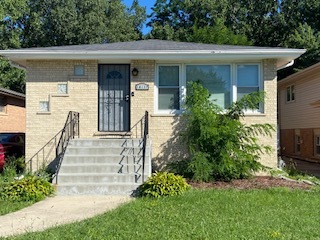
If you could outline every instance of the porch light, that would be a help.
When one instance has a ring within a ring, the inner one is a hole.
[[[139,71],[138,70],[137,68],[133,68],[132,71],[132,75],[134,76],[138,76]]]

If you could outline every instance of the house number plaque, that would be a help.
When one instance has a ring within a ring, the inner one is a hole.
[[[149,85],[144,83],[138,83],[140,84],[136,84],[135,87],[136,90],[149,90]]]

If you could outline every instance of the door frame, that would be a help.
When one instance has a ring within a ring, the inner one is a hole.
[[[129,130],[119,131],[122,132],[130,132],[131,128],[131,76],[130,72],[131,68],[131,64],[127,63],[105,63],[103,64],[98,64],[98,82],[97,80],[98,86],[98,97],[97,101],[98,107],[98,127],[98,132],[105,132],[100,130],[99,131],[100,125],[100,76],[101,73],[100,68],[102,66],[108,66],[112,65],[123,66],[128,66],[128,78],[127,82],[128,86],[128,93],[129,97],[127,115],[128,113],[128,124],[127,129]],[[120,132],[118,131],[107,131],[110,132]]]

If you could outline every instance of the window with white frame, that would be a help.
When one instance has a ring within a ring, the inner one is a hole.
[[[68,84],[66,83],[58,83],[57,86],[57,93],[60,94],[68,94]]]
[[[237,67],[237,96],[236,100],[240,100],[243,96],[249,94],[253,92],[258,92],[259,90],[259,66],[255,64],[238,64]]]
[[[295,92],[294,85],[291,85],[287,87],[286,102],[291,102],[295,100]]]
[[[159,64],[157,67],[157,79],[155,91],[156,95],[156,111],[160,113],[165,111],[172,112],[172,110],[180,110],[181,104],[185,99],[183,99],[187,83],[191,81],[199,81],[209,90],[211,100],[213,101],[223,109],[227,108],[235,101],[241,99],[244,95],[262,90],[260,63],[236,64],[203,64],[169,65]],[[258,111],[254,108],[254,112]]]
[[[158,89],[158,105],[157,107],[159,111],[169,111],[180,110],[180,66],[178,65],[162,65],[158,66],[158,81],[157,85]]]
[[[40,101],[39,104],[39,111],[42,112],[49,112],[49,101]]]
[[[231,65],[186,65],[186,82],[195,81],[200,80],[204,87],[207,88],[210,94],[210,99],[222,108],[224,109],[230,106],[231,102]]]

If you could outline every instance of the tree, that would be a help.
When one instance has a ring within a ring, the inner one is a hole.
[[[20,42],[20,38],[22,30],[20,22],[27,7],[24,0],[11,1],[13,0],[2,0],[0,8],[0,49],[18,48],[21,46]],[[9,61],[0,57],[0,87],[6,88],[20,92],[25,93],[24,71],[10,66]]]
[[[267,124],[262,124],[246,125],[240,120],[244,115],[244,109],[255,109],[258,104],[263,101],[263,93],[252,93],[245,96],[225,110],[221,109],[218,105],[209,100],[210,94],[199,82],[190,82],[188,89],[188,94],[186,100],[186,108],[183,117],[186,125],[182,133],[182,137],[187,144],[190,156],[184,171],[190,173],[194,180],[200,181],[221,180],[228,181],[235,179],[247,178],[251,176],[252,172],[260,170],[262,166],[258,161],[262,152],[271,152],[271,147],[258,144],[257,135],[263,135],[270,136],[274,129],[273,125]]]
[[[76,44],[85,44],[109,42],[135,40],[141,38],[141,24],[146,19],[145,9],[138,5],[138,1],[134,1],[131,8],[127,9],[123,3],[119,0],[110,1],[102,0],[90,1],[92,0],[42,0],[44,1],[31,0],[29,6],[29,11],[25,20],[23,35],[23,46],[27,47],[40,46],[56,46]]]
[[[131,8],[127,8],[120,0],[114,0],[110,1],[106,0],[41,0],[2,0],[0,8],[0,49],[27,47],[43,47],[82,44],[103,43],[110,42],[136,40],[142,38],[142,24],[146,18],[146,11],[144,7],[139,6],[138,0],[134,0]],[[24,74],[21,70],[12,68],[9,64],[7,60],[0,59],[0,86],[24,92]]]

